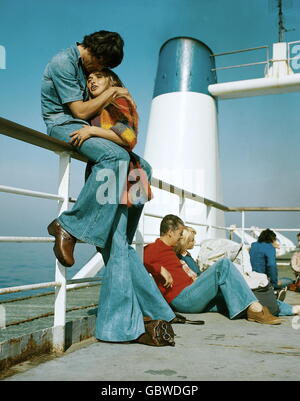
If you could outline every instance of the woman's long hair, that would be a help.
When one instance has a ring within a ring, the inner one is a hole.
[[[196,235],[196,231],[191,227],[187,226],[185,226],[182,233],[182,236],[175,248],[175,252],[178,254],[181,254],[187,250],[187,247],[189,243],[194,237]]]

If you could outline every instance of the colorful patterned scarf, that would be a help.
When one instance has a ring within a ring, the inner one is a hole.
[[[105,107],[98,116],[91,120],[91,125],[100,127],[112,130],[128,144],[123,146],[129,152],[130,158],[127,179],[120,201],[121,204],[126,204],[129,208],[133,205],[142,204],[153,198],[153,194],[151,190],[150,184],[146,173],[132,151],[137,142],[138,116],[136,110],[130,102],[124,98],[117,98],[114,102]],[[93,164],[92,162],[88,162],[86,173],[86,180],[90,172]]]

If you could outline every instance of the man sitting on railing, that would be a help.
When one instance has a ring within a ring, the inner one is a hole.
[[[186,313],[197,313],[206,312],[216,305],[217,296],[221,293],[223,302],[227,308],[230,320],[237,317],[244,311],[247,311],[247,320],[272,325],[281,323],[280,319],[272,315],[267,308],[263,306],[259,303],[244,279],[236,268],[229,259],[222,259],[198,276],[179,260],[174,249],[180,240],[184,227],[184,223],[179,217],[172,215],[168,215],[163,218],[160,227],[160,238],[153,243],[146,246],[144,250],[144,264],[148,270],[153,276],[163,296],[175,311]]]
[[[120,135],[118,129],[98,127],[90,127],[86,120],[90,120],[115,99],[123,97],[134,104],[126,88],[115,86],[106,87],[89,100],[85,76],[90,73],[101,70],[105,67],[115,67],[121,63],[123,56],[123,41],[117,33],[101,31],[84,37],[84,41],[60,53],[51,60],[45,71],[42,86],[42,111],[49,135],[61,140],[72,143],[93,165],[91,173],[71,210],[64,212],[48,226],[48,233],[55,236],[54,252],[60,263],[68,267],[74,264],[73,250],[77,239],[96,246],[100,249],[106,265],[101,294],[101,303],[97,323],[96,338],[106,341],[125,341],[136,340],[145,330],[143,316],[170,321],[174,318],[175,314],[161,295],[152,279],[145,270],[135,250],[129,245],[132,241],[143,206],[129,207],[121,202],[127,177],[130,155],[124,147],[124,135]],[[96,93],[102,83],[104,77],[93,75],[90,91]],[[151,166],[139,156],[139,161],[149,181],[151,177]],[[97,136],[85,136],[90,129],[97,130]]]

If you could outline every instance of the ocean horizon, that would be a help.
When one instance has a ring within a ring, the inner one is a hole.
[[[55,281],[55,257],[53,251],[53,243],[0,243],[0,253],[1,257],[0,264],[0,288],[4,288],[46,282]],[[67,279],[71,279],[96,252],[95,247],[88,244],[78,243],[75,248],[74,255],[75,259],[75,263],[71,268],[67,268]],[[0,302],[6,300],[14,298],[19,298],[45,292],[53,291],[53,288],[46,288],[44,289],[34,290],[2,295],[0,295]]]
[[[53,250],[53,243],[0,243],[0,288],[4,288],[55,281],[55,256]],[[95,255],[96,251],[94,246],[84,243],[77,243],[74,252],[75,262],[72,267],[66,269],[67,275],[67,279],[71,279],[88,261],[91,257]],[[52,288],[45,288],[43,289],[31,290],[8,294],[0,295],[0,302],[7,300],[21,298],[55,290]],[[294,277],[290,266],[281,266],[282,273],[292,278]]]

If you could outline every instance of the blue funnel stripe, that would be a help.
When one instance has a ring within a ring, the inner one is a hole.
[[[190,91],[208,94],[208,85],[216,83],[216,75],[215,71],[211,71],[215,66],[215,62],[212,51],[203,43],[196,39],[185,37],[176,37],[169,40],[163,44],[160,50],[159,60],[153,97],[167,93],[185,91]]]

